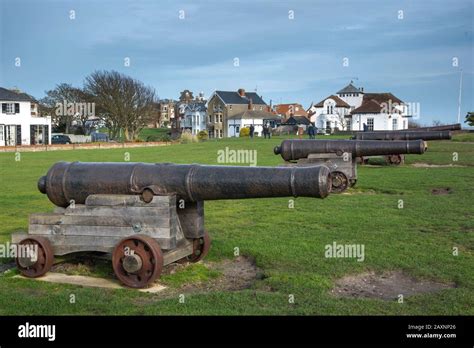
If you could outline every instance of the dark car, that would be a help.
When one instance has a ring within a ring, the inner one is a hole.
[[[51,139],[52,144],[70,144],[72,143],[70,138],[68,137],[70,136],[62,135],[53,135]]]
[[[95,132],[91,133],[91,141],[94,142],[108,142],[109,140],[109,139],[108,135],[103,133],[98,132]]]

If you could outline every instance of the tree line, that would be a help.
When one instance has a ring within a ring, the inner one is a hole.
[[[87,133],[86,122],[90,117],[95,117],[103,121],[108,130],[110,139],[117,139],[121,137],[125,140],[130,141],[137,139],[139,131],[158,117],[158,100],[154,88],[144,85],[141,81],[115,71],[96,71],[85,78],[82,88],[65,83],[58,84],[54,89],[46,91],[46,96],[39,101],[42,114],[51,115],[55,129],[69,134],[73,129],[75,133],[83,134]]]

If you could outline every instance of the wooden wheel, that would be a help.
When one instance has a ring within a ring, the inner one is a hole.
[[[134,235],[123,239],[117,244],[113,252],[112,259],[112,263],[115,274],[120,281],[126,285],[133,288],[141,288],[152,284],[161,274],[163,266],[163,255],[159,243],[149,236],[143,235]]]
[[[403,160],[402,155],[388,155],[390,156],[386,156],[386,162],[390,165],[398,165],[402,164]]]
[[[193,244],[193,254],[186,257],[188,258],[184,259],[186,260],[193,263],[197,262],[204,258],[208,253],[210,249],[211,244],[211,240],[209,235],[207,231],[205,231],[204,236],[200,238],[194,239]]]
[[[337,171],[333,171],[335,172],[331,172],[332,185],[331,190],[332,193],[340,193],[346,190],[349,186],[349,182],[346,175],[344,173]]]
[[[48,239],[38,236],[29,236],[18,243],[19,249],[23,254],[17,256],[16,263],[19,270],[24,276],[34,278],[42,276],[50,270],[54,261],[54,256],[52,246]]]

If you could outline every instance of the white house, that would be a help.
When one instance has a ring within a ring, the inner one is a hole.
[[[280,121],[281,121],[282,117],[267,111],[245,110],[247,111],[240,112],[232,116],[228,117],[228,133],[227,133],[229,137],[238,137],[240,134],[240,129],[247,127],[254,126],[254,132],[256,136],[263,136],[263,125],[268,124],[271,128],[275,128]]]
[[[358,107],[351,111],[350,126],[349,130],[356,131],[364,131],[364,123],[368,131],[377,130],[399,130],[408,128],[408,118],[411,117],[408,113],[408,108],[406,104],[391,93],[364,93],[362,104]]]
[[[181,125],[182,130],[190,130],[192,134],[196,135],[201,131],[206,129],[207,125],[206,120],[207,122],[207,112],[206,101],[200,102],[191,102],[184,106],[184,116]]]
[[[347,125],[346,119],[350,114],[350,105],[336,95],[332,95],[315,104],[310,106],[308,110],[310,116],[310,120],[318,129],[323,130],[329,133],[336,129],[345,130]]]
[[[337,92],[337,95],[332,95],[314,105],[312,104],[308,110],[312,121],[318,129],[323,129],[327,132],[332,132],[337,129],[341,130],[360,131],[364,130],[365,123],[367,130],[395,130],[408,128],[408,107],[398,98],[390,93],[365,93],[363,88],[354,87],[352,80],[349,85]]]
[[[0,87],[0,102],[1,106],[0,121],[0,146],[32,145],[39,144],[51,144],[51,117],[41,117],[39,114],[38,103],[34,98],[27,94],[16,90],[11,90]]]

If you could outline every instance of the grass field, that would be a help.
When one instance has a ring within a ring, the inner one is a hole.
[[[91,314],[155,314],[290,315],[392,314],[413,315],[435,315],[474,314],[474,185],[474,136],[469,134],[456,141],[429,142],[429,151],[423,156],[408,156],[406,165],[398,167],[378,166],[359,166],[359,179],[356,187],[341,195],[332,195],[325,200],[297,198],[293,209],[288,208],[288,198],[239,200],[206,202],[206,226],[214,242],[207,261],[216,262],[234,258],[234,248],[238,247],[241,254],[253,258],[264,275],[248,289],[237,291],[200,291],[186,294],[185,303],[180,303],[177,296],[141,293],[134,290],[106,290],[53,284],[13,278],[13,271],[0,276],[0,315]],[[217,151],[225,148],[257,150],[258,165],[276,166],[283,161],[271,151],[283,138],[267,139],[228,139],[192,144],[179,144],[165,147],[104,150],[85,150],[25,153],[16,162],[14,153],[0,153],[0,242],[5,243],[14,231],[27,231],[28,213],[52,211],[54,207],[36,188],[37,181],[55,161],[123,161],[127,151],[131,161],[217,164]],[[369,271],[388,272],[395,270],[419,279],[455,284],[455,287],[430,294],[419,294],[406,298],[403,303],[378,299],[336,298],[330,293],[336,279],[351,274],[358,274]],[[205,282],[220,276],[207,268],[205,261],[166,276],[163,280],[170,288],[178,288],[187,282]],[[365,260],[361,262],[347,258],[333,259],[324,257],[325,245],[334,243],[365,244]],[[452,194],[432,195],[432,188],[452,188]],[[97,275],[108,274],[105,269],[98,267]],[[76,303],[70,304],[70,294],[75,294]],[[453,247],[459,248],[459,256],[453,256]],[[294,304],[288,301],[290,295],[294,295]],[[413,166],[414,162],[432,165]],[[403,200],[403,208],[399,210],[399,200]]]

